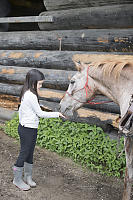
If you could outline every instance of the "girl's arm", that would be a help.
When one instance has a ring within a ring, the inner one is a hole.
[[[38,116],[38,117],[43,118],[57,118],[62,115],[61,113],[57,112],[48,112],[42,111],[38,102],[38,100],[36,96],[34,95],[32,95],[32,98],[30,99],[30,103],[32,107],[32,108],[34,111]]]

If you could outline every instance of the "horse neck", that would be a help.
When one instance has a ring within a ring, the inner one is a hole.
[[[133,93],[132,84],[130,80],[128,80],[121,76],[118,80],[113,77],[108,77],[103,75],[102,70],[98,69],[94,71],[94,69],[93,69],[89,71],[89,74],[93,79],[95,87],[94,89],[96,94],[99,93],[101,93],[106,96],[110,99],[116,103],[120,106],[121,115],[123,116],[127,110],[131,96]]]

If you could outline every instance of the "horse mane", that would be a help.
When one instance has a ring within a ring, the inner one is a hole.
[[[78,70],[80,70],[84,68],[84,66],[82,66],[82,63],[91,65],[92,66],[96,69],[96,68],[101,67],[103,71],[103,74],[106,75],[110,76],[111,75],[115,77],[115,78],[119,78],[121,72],[123,68],[128,66],[133,67],[133,56],[131,55],[120,55],[102,54],[75,54],[72,59],[73,61],[77,63],[81,63],[78,67],[76,66]],[[85,67],[87,66],[86,64]]]

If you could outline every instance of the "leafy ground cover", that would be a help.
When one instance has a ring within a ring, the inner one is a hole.
[[[120,177],[124,177],[125,168],[126,162],[124,153],[123,152],[119,158],[117,152],[119,153],[123,150],[124,146],[122,137],[120,141],[119,149],[117,149],[117,140],[111,140],[108,135],[104,133],[100,127],[92,126],[85,123],[79,123],[67,121],[62,121],[62,119],[40,119],[40,122],[38,130],[38,135],[37,144],[40,146],[50,150],[59,154],[66,157],[69,157],[76,162],[81,164],[82,166],[87,167],[91,169],[106,175]],[[17,139],[19,139],[17,131],[18,123],[18,115],[11,120],[6,123],[5,130],[6,134]]]

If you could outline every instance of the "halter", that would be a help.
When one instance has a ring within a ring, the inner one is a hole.
[[[67,93],[71,98],[80,103],[86,104],[90,104],[94,105],[99,104],[109,103],[113,101],[109,101],[95,102],[91,102],[95,97],[95,96],[90,99],[90,100],[86,102],[82,102],[79,100],[73,97],[73,95],[71,94],[67,91],[66,91],[65,95],[61,98],[63,99]],[[89,67],[88,65],[87,72],[87,77],[86,82],[83,88],[80,89],[75,91],[74,93],[73,91],[73,94],[74,94],[81,90],[85,89],[86,95],[86,100],[88,96],[88,92],[94,93],[93,92],[93,91],[89,85],[88,84],[88,77]]]

